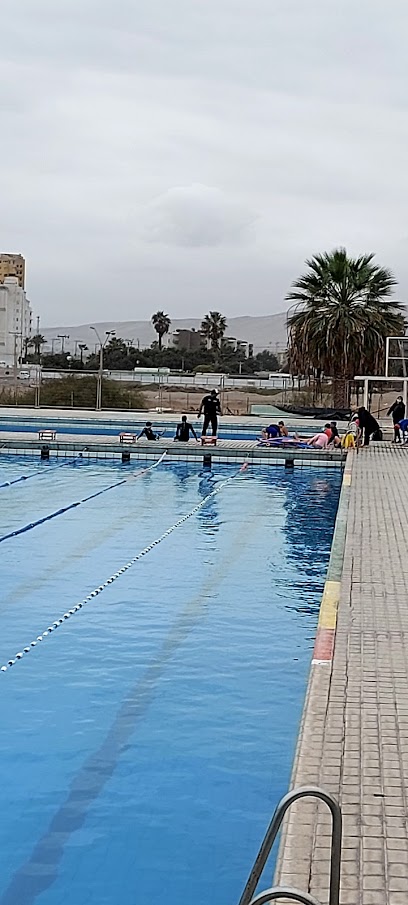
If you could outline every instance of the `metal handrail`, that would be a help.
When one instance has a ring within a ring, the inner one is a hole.
[[[281,799],[277,806],[262,843],[238,905],[254,905],[251,901],[255,893],[258,883],[287,810],[296,801],[305,797],[313,797],[321,800],[329,807],[332,817],[332,832],[330,870],[330,882],[329,905],[339,905],[340,868],[341,858],[342,828],[342,817],[340,808],[335,798],[329,793],[317,787],[310,786],[291,791]],[[306,905],[315,905],[314,899],[305,899]],[[263,903],[269,899],[262,899]],[[256,899],[253,901],[260,905]],[[296,893],[304,896],[304,893]]]
[[[251,901],[250,905],[263,905],[279,898],[284,898],[291,899],[304,905],[320,905],[317,899],[308,893],[304,893],[294,888],[286,887],[276,887],[263,891],[265,892],[259,894]]]

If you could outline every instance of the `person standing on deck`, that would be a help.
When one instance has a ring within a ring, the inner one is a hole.
[[[400,436],[399,429],[397,426],[405,417],[405,405],[402,396],[398,396],[396,400],[389,409],[386,416],[392,416],[394,431],[394,436],[392,442],[400,442]]]
[[[202,431],[202,436],[206,436],[206,431],[211,423],[213,437],[217,436],[218,420],[217,416],[222,414],[219,400],[217,390],[213,389],[210,394],[207,395],[202,399],[198,415],[199,418],[203,412],[204,414],[204,419]]]
[[[374,440],[382,440],[382,432],[377,421],[374,417],[365,407],[358,408],[358,416],[359,426],[364,436],[363,446],[369,446],[370,438]]]

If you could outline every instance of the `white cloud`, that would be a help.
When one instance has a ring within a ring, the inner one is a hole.
[[[0,64],[0,250],[22,251],[27,257],[28,291],[44,323],[112,317],[148,317],[154,308],[170,308],[172,317],[202,314],[212,298],[227,315],[281,310],[288,285],[311,253],[341,243],[354,251],[375,250],[381,263],[393,266],[400,281],[399,296],[408,297],[406,222],[408,182],[405,154],[408,139],[406,86],[408,63],[405,47],[406,6],[403,0],[344,1],[337,6],[324,0],[175,0],[116,0],[22,0],[9,6]]]
[[[240,243],[249,239],[250,233],[249,228],[254,220],[254,216],[241,205],[216,188],[200,184],[171,188],[155,199],[145,208],[142,234],[147,241],[179,246],[194,247],[208,247]]]

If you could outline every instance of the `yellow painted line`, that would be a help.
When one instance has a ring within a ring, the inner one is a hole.
[[[335,629],[337,620],[337,612],[340,594],[340,582],[338,581],[327,580],[325,584],[320,610],[318,625],[319,628],[330,629]]]
[[[343,478],[343,482],[344,486],[348,487],[351,486],[351,477],[352,479],[351,473],[344,473]]]

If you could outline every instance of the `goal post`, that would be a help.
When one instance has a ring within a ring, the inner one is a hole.
[[[408,336],[388,336],[386,339],[386,351],[385,376],[391,378],[406,378],[408,375]]]

